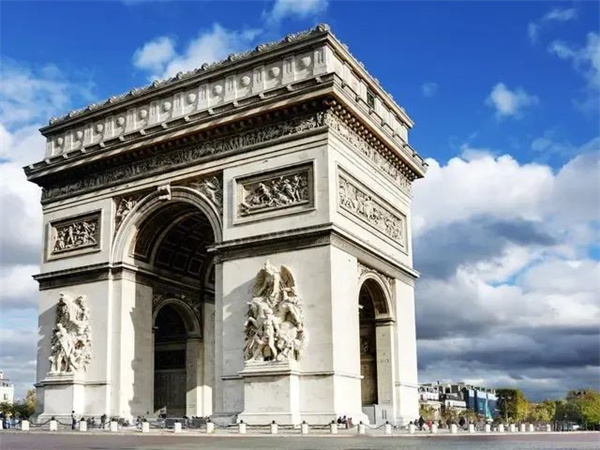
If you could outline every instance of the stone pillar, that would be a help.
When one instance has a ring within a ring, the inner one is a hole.
[[[515,433],[516,431],[516,425],[514,424],[509,424],[509,432],[511,433]]]
[[[458,430],[458,428],[456,424],[451,424],[450,427],[450,433],[452,434],[456,434]]]
[[[182,424],[179,422],[175,422],[173,428],[173,432],[176,433],[180,433],[182,430]]]
[[[57,431],[58,429],[58,422],[55,420],[50,420],[49,425],[49,431]]]
[[[145,421],[146,422],[142,422],[142,426],[141,429],[142,433],[149,433],[150,429],[150,425],[149,422]]]
[[[338,434],[338,428],[337,423],[333,422],[330,425],[330,434]]]
[[[434,423],[433,422],[430,428],[430,433],[433,434],[437,434],[438,432],[438,426]]]
[[[80,428],[78,428],[80,432],[86,432],[87,430],[87,422],[84,420],[82,420],[78,422],[79,427]]]
[[[278,434],[278,426],[276,422],[274,420],[270,425],[270,434]]]
[[[504,425],[503,424],[499,424],[498,427],[498,432],[500,433],[504,433],[505,429]]]
[[[240,421],[238,425],[238,430],[239,434],[246,434],[246,423],[245,423],[242,421]]]
[[[529,424],[528,427],[528,431],[531,432],[535,432],[535,426],[533,424]]]
[[[386,422],[386,424],[384,426],[384,433],[390,435],[388,434],[392,434],[392,428],[391,424],[388,423],[390,422]]]
[[[364,434],[366,433],[366,429],[365,424],[364,424],[361,422],[359,422],[358,427],[358,434]]]
[[[491,425],[488,423],[486,423],[484,429],[484,430],[486,433],[490,433],[491,431]]]
[[[215,425],[212,421],[208,421],[206,424],[206,430],[207,434],[213,434],[215,429]]]
[[[528,431],[526,429],[526,424],[522,423],[523,424],[520,424],[519,430],[520,432],[524,432]]]
[[[552,426],[549,424],[548,423],[545,427],[546,432],[551,432],[552,430]]]
[[[414,434],[415,432],[416,427],[415,426],[413,423],[410,423],[408,427],[409,434]]]
[[[109,427],[110,432],[118,432],[118,422],[116,421],[111,421],[110,424],[110,429]]]
[[[21,424],[21,430],[24,431],[29,431],[30,427],[30,424],[28,420],[22,420],[20,426]]]
[[[474,424],[470,423],[468,426],[468,431],[469,433],[473,433],[475,432],[475,428]]]
[[[195,416],[202,416],[204,411],[202,407],[204,402],[203,395],[203,375],[202,352],[202,344],[200,336],[192,336],[187,338],[186,343],[186,414],[188,417]]]

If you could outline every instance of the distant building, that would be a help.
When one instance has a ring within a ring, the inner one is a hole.
[[[12,404],[14,400],[14,385],[10,381],[10,379],[5,378],[4,373],[0,370],[0,403],[8,402],[8,403]]]
[[[493,419],[496,414],[497,395],[494,389],[479,387],[463,383],[438,383],[422,383],[419,388],[420,404],[432,407],[435,411],[439,411],[443,408],[453,409],[460,411],[468,409],[473,411],[483,416],[487,419]]]

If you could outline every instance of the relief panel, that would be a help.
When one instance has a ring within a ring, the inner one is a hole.
[[[288,168],[235,179],[237,214],[238,221],[242,221],[263,218],[304,211],[314,208],[313,163]]]
[[[49,224],[48,255],[48,259],[53,259],[63,257],[74,256],[83,253],[100,249],[100,232],[101,212],[97,211],[85,215],[56,221]]]

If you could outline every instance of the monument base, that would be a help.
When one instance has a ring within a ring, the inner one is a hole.
[[[269,424],[274,421],[278,424],[287,425],[299,425],[302,421],[299,407],[300,403],[300,389],[299,374],[296,361],[279,362],[275,361],[247,361],[244,369],[240,373],[244,380],[244,397],[245,409],[238,417],[238,421],[242,420],[249,425],[260,425]]]
[[[53,417],[62,422],[70,422],[72,410],[79,415],[83,413],[85,405],[85,382],[81,377],[74,373],[48,373],[45,379],[36,385],[43,389],[43,412],[37,416],[37,422],[39,423],[48,421]]]

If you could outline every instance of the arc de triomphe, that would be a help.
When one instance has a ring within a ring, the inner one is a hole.
[[[407,114],[323,24],[312,29],[202,67],[54,119],[41,131],[48,141],[44,160],[25,168],[29,180],[43,187],[44,251],[41,273],[35,277],[40,287],[37,387],[39,419],[67,416],[73,411],[84,416],[211,416],[214,421],[258,423],[327,423],[341,415],[364,421],[403,424],[418,417],[417,371],[414,299],[410,214],[412,181],[424,176],[426,163],[408,144],[408,131],[413,125]]]

